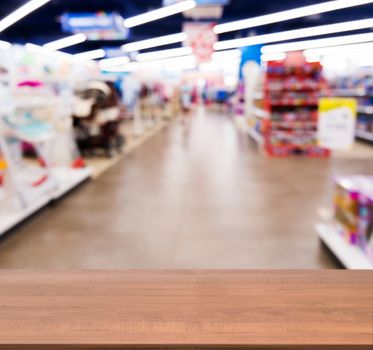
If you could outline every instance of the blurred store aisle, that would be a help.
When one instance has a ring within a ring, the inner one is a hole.
[[[89,183],[26,223],[0,244],[0,268],[84,268],[244,268],[325,268],[338,267],[333,259],[320,246],[313,226],[318,220],[317,209],[330,203],[329,193],[332,176],[341,173],[357,173],[368,174],[373,171],[373,163],[350,159],[308,159],[302,158],[270,159],[261,156],[246,136],[239,134],[230,120],[221,114],[201,110],[182,123],[176,121],[94,182]]]

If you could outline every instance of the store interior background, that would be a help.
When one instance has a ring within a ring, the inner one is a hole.
[[[373,1],[269,0],[264,2],[241,0],[182,1],[142,0],[18,0],[0,2],[0,269],[197,269],[201,268],[272,269],[373,268],[373,47]],[[254,18],[297,8],[298,14],[283,13],[277,16]],[[253,18],[230,29],[219,25]],[[160,8],[174,10],[174,14],[161,15]],[[6,17],[25,4],[13,17]],[[134,17],[146,13],[146,19]]]

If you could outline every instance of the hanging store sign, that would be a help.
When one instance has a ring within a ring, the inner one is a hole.
[[[216,24],[211,22],[207,23],[202,22],[198,23],[192,22],[188,22],[183,24],[183,30],[187,35],[188,39],[184,42],[184,46],[191,47],[199,62],[206,62],[211,60],[211,56],[214,51],[213,46],[217,39],[217,35],[213,32],[213,28]]]
[[[353,146],[355,139],[355,133],[357,109],[357,103],[356,99],[346,98],[321,98],[319,104],[318,133],[318,142],[319,146],[333,150],[347,150]]]
[[[61,18],[62,28],[65,32],[74,33],[83,33],[87,35],[88,40],[124,40],[128,38],[129,34],[129,29],[124,26],[123,17],[116,13],[111,13],[99,12],[97,13],[65,13]]]

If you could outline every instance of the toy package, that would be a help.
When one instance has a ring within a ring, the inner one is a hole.
[[[334,198],[335,212],[335,219],[341,232],[350,244],[357,245],[362,249],[373,259],[373,177],[355,175],[353,176],[338,177],[335,181],[336,186]]]

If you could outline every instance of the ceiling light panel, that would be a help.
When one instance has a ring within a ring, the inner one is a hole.
[[[100,60],[99,64],[102,69],[107,68],[113,67],[129,63],[130,59],[126,56],[121,56],[123,57],[119,57],[104,59]]]
[[[145,40],[137,42],[129,43],[122,46],[122,50],[126,52],[130,52],[143,50],[144,49],[156,47],[185,41],[187,39],[187,35],[184,32],[180,33],[159,37]]]
[[[214,32],[218,34],[228,32],[249,28],[275,23],[281,22],[293,19],[314,15],[346,8],[364,5],[373,3],[373,0],[336,0],[312,5],[269,14],[252,18],[222,24],[214,26]]]
[[[106,55],[105,50],[101,49],[96,49],[98,50],[93,50],[73,55],[74,61],[78,62],[82,62],[97,59],[102,58]]]
[[[46,49],[53,50],[59,50],[63,48],[69,47],[83,42],[87,40],[87,38],[85,34],[81,33],[80,34],[76,34],[68,37],[57,40],[43,45]]]
[[[20,20],[47,3],[51,1],[52,0],[31,0],[1,20],[0,21],[0,32],[4,31],[4,30]]]
[[[139,54],[136,56],[136,60],[140,62],[155,60],[167,58],[177,57],[182,56],[191,55],[193,52],[192,48],[188,47],[180,47],[182,48],[178,48],[166,50],[155,51]]]
[[[315,36],[331,34],[341,32],[350,31],[369,28],[373,27],[373,17],[368,19],[361,20],[325,25],[312,27],[280,32],[262,35],[243,38],[224,41],[217,42],[213,45],[215,50],[221,50],[268,43],[276,42]]]
[[[171,16],[175,14],[181,13],[196,7],[196,1],[190,0],[178,2],[172,5],[163,7],[156,10],[150,11],[143,14],[128,18],[124,20],[124,27],[131,28],[136,26],[163,18]]]
[[[326,38],[320,39],[300,41],[288,43],[270,45],[262,47],[261,51],[263,54],[281,52],[298,51],[307,49],[318,48],[356,43],[364,43],[373,41],[373,33],[365,33],[361,34],[357,34]]]

